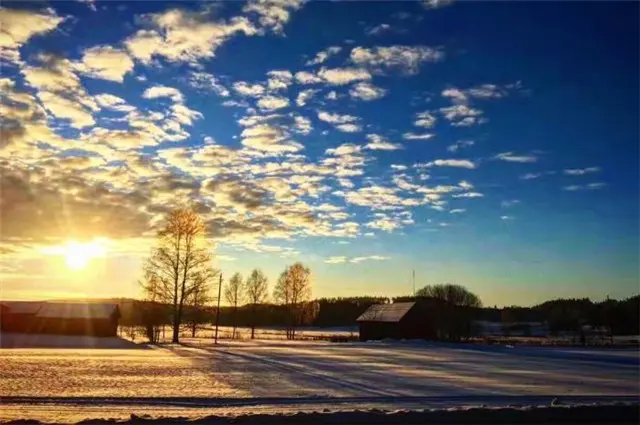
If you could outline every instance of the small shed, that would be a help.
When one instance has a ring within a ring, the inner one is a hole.
[[[390,304],[379,304],[373,305],[366,310],[362,315],[357,318],[357,322],[359,327],[359,337],[360,341],[377,340],[388,338],[395,339],[436,339],[438,335],[437,330],[429,316],[425,303],[407,302],[399,302]]]

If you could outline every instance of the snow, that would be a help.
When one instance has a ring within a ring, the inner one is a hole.
[[[129,348],[137,348],[136,344],[121,338],[113,337],[71,336],[65,336],[46,334],[0,333],[0,348],[101,348],[105,349],[116,348],[124,349]]]
[[[548,405],[555,396],[567,402],[637,401],[640,393],[639,367],[640,357],[637,350],[579,349],[543,347],[526,347],[480,346],[417,342],[335,343],[299,341],[224,341],[216,347],[210,339],[184,339],[182,344],[157,347],[138,346],[134,349],[0,349],[0,421],[26,417],[53,420],[72,417],[128,417],[129,412],[185,416],[258,412],[273,413],[324,410],[417,409],[458,406]]]

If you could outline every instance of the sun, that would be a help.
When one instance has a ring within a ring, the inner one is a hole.
[[[91,259],[95,258],[102,257],[106,254],[106,249],[103,243],[99,240],[94,240],[90,242],[85,242],[69,241],[63,245],[62,249],[66,264],[69,269],[75,271],[85,269],[88,265]]]

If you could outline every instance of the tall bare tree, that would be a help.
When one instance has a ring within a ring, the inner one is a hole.
[[[267,278],[262,271],[258,269],[254,269],[251,273],[246,282],[245,289],[247,301],[251,304],[251,339],[254,339],[255,335],[256,311],[257,305],[266,301],[268,294],[268,283]]]
[[[244,283],[242,277],[240,273],[235,273],[231,278],[228,284],[225,289],[224,293],[225,299],[233,308],[233,328],[232,339],[235,339],[236,335],[237,323],[237,315],[238,305],[242,303],[245,298],[245,294]]]
[[[288,339],[294,339],[296,326],[302,322],[305,304],[311,299],[311,272],[309,268],[298,262],[286,268],[281,274],[274,289],[274,297],[276,301],[286,306],[289,312],[290,318],[290,329],[286,330]]]
[[[289,272],[289,267],[287,267],[279,276],[275,286],[273,296],[275,302],[284,306],[290,316],[286,331],[286,335],[287,339],[292,339],[292,327],[291,325],[293,321],[292,312],[292,287],[291,276]]]
[[[193,297],[201,292],[212,280],[218,272],[212,268],[212,249],[205,241],[203,223],[197,214],[189,209],[179,209],[168,214],[164,227],[158,231],[156,244],[144,267],[144,279],[142,286],[149,299],[170,305],[171,311],[173,332],[172,343],[178,343],[180,327],[183,319],[184,306],[188,304]]]

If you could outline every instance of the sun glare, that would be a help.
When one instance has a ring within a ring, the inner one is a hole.
[[[57,246],[43,250],[43,253],[51,255],[59,255],[64,257],[66,266],[70,270],[76,271],[84,269],[88,266],[91,260],[95,258],[104,257],[107,251],[106,247],[105,240],[101,239],[95,239],[89,242],[68,241],[62,245]]]
[[[102,257],[106,254],[106,250],[103,244],[97,240],[85,243],[73,241],[70,241],[65,244],[65,261],[68,268],[72,270],[81,270],[86,268],[91,259],[95,258]]]

